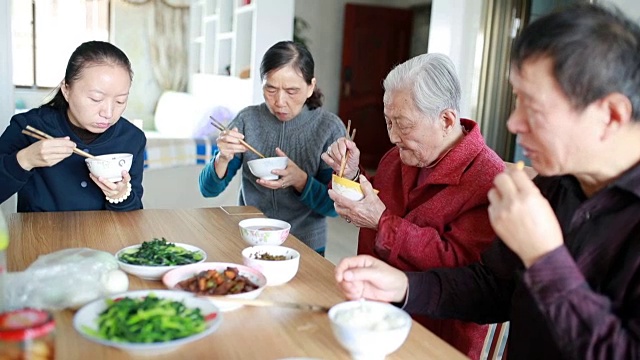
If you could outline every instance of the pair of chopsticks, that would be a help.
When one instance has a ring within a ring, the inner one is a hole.
[[[25,127],[27,128],[22,130],[23,135],[24,134],[40,140],[51,139],[53,139],[53,137],[39,130],[28,125]],[[73,152],[84,157],[89,158],[96,158],[96,157],[86,152],[76,148],[75,149],[74,147]]]
[[[321,312],[328,312],[330,308],[322,306],[310,304],[286,302],[281,302],[257,299],[250,299],[234,298],[226,296],[220,295],[199,295],[199,297],[203,297],[213,301],[217,301],[234,303],[251,306],[260,307],[282,307],[303,310]]]
[[[349,155],[349,151],[348,148],[345,152],[345,154],[342,158],[340,169],[339,173],[338,174],[339,177],[343,177],[344,172]],[[347,131],[346,138],[349,140],[354,141],[354,140],[356,133],[356,129],[353,129],[352,133],[350,135],[351,121],[352,120],[348,120],[348,125],[346,131]]]
[[[225,131],[227,130],[226,126],[221,123],[211,116],[209,116],[211,120],[211,124],[219,130],[221,131]],[[239,142],[257,155],[262,158],[266,157],[250,145],[243,140],[241,139],[240,138]]]

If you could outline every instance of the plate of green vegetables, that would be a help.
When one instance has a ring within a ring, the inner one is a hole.
[[[148,280],[160,280],[165,273],[180,266],[203,262],[207,257],[206,252],[195,246],[183,243],[173,243],[161,238],[150,241],[146,241],[141,244],[126,247],[118,251],[115,256],[121,270],[138,277]]]
[[[148,355],[167,352],[186,344],[200,339],[216,331],[222,321],[222,314],[216,306],[206,299],[199,298],[187,293],[167,290],[141,290],[123,293],[91,302],[80,309],[75,315],[73,321],[74,328],[84,337],[92,341],[142,355]]]

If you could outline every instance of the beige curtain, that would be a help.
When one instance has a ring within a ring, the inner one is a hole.
[[[150,14],[148,34],[150,47],[153,71],[156,79],[163,90],[185,91],[187,86],[188,78],[188,22],[189,10],[188,6],[178,7],[172,6],[166,1],[156,0]]]
[[[162,90],[185,91],[188,83],[188,40],[189,0],[123,0],[124,2],[135,5],[149,5],[148,29],[147,33],[150,50],[153,74]]]

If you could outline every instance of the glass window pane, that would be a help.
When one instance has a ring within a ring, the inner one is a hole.
[[[23,75],[24,79],[20,85],[30,85],[34,84],[39,87],[57,87],[63,78],[68,58],[78,45],[89,40],[99,40],[108,41],[109,13],[109,0],[35,0],[35,36],[32,36],[31,29],[25,37],[28,37],[31,45],[23,50],[26,54],[14,53],[14,64],[25,64],[22,66],[30,68],[30,79]],[[31,15],[30,1],[20,0],[13,0],[14,8],[14,13],[18,12],[22,16]],[[35,38],[35,57],[33,53],[33,38]],[[33,64],[35,60],[35,79],[33,79]],[[18,81],[14,80],[14,84],[18,85]]]

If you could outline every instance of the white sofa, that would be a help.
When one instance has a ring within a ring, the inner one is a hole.
[[[216,198],[205,198],[199,193],[198,177],[204,165],[183,159],[155,162],[151,155],[156,153],[149,148],[160,143],[164,147],[161,152],[174,154],[167,147],[181,144],[182,148],[175,151],[183,153],[191,148],[184,149],[187,139],[209,135],[210,139],[208,145],[215,144],[216,131],[209,125],[209,115],[224,114],[226,118],[217,119],[225,123],[229,122],[238,111],[251,104],[251,81],[233,77],[197,74],[191,78],[191,92],[187,93],[168,91],[162,94],[157,104],[154,119],[156,131],[147,133],[148,142],[147,151],[149,165],[144,174],[143,183],[145,191],[143,202],[145,208],[186,208],[205,207],[237,204],[240,179],[237,175],[225,191]]]

